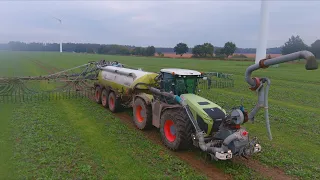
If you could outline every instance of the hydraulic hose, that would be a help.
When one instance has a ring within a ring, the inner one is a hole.
[[[278,64],[286,62],[293,61],[299,59],[306,59],[306,61],[307,61],[305,66],[306,70],[313,70],[318,69],[318,64],[315,57],[311,52],[307,51],[299,51],[294,53],[293,53],[286,55],[285,55],[270,59],[264,59],[259,61],[259,63],[252,65],[248,67],[245,73],[245,78],[246,82],[250,85],[253,90],[257,89],[258,88],[260,83],[258,79],[253,79],[251,76],[252,72],[258,69],[262,68],[266,68],[272,65]]]
[[[243,139],[247,137],[240,135],[245,131],[239,130],[241,131],[236,131],[236,132],[228,136],[223,142],[221,147],[212,147],[213,144],[209,142],[210,143],[205,144],[203,137],[204,136],[199,136],[199,145],[202,150],[210,153],[215,154],[215,152],[224,152],[228,151],[228,145],[235,140]]]
[[[158,95],[162,95],[170,98],[175,99],[175,97],[176,95],[166,92],[162,92],[158,89],[153,87],[149,87],[149,90],[153,93]]]
[[[271,82],[270,81],[268,78],[261,78],[262,83],[260,89],[258,89],[258,101],[257,103],[251,112],[249,113],[248,118],[249,120],[253,122],[255,116],[260,109],[260,108],[264,108],[265,112],[264,116],[265,118],[266,123],[266,127],[269,139],[272,140],[272,136],[270,126],[268,108],[268,93]],[[263,85],[263,83],[266,83],[266,86]]]
[[[268,133],[268,137],[271,141],[272,140],[272,136],[270,126],[269,116],[268,109],[268,93],[270,85],[270,80],[266,78],[267,86],[265,87],[264,102],[265,116],[266,128]]]

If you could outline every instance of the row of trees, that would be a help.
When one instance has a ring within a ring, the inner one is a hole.
[[[287,54],[293,53],[299,51],[306,50],[310,51],[318,58],[320,58],[320,39],[319,39],[315,41],[309,46],[297,35],[298,36],[291,36],[288,41],[284,43],[284,45],[278,48],[269,48],[267,51],[268,54],[278,54],[280,53],[284,55]],[[227,57],[234,54],[235,53],[239,53],[239,50],[233,42],[226,42],[223,48],[217,47],[216,48],[210,43],[205,43],[201,45],[197,45],[192,48],[191,51],[193,55],[193,57],[213,57],[213,53],[217,57]],[[190,51],[190,48],[184,43],[178,43],[173,49],[176,54],[182,55]],[[245,49],[241,50],[246,52],[243,53],[254,53],[257,51],[253,48],[249,48]]]
[[[310,51],[318,58],[320,58],[320,39],[319,39],[315,41],[309,46],[297,35],[298,36],[291,36],[288,41],[284,43],[284,45],[280,47],[280,53],[279,48],[269,48],[269,52],[267,51],[268,54],[275,54],[271,52],[278,52],[277,55],[279,53],[284,54],[282,55],[293,53],[299,51],[306,50]],[[236,45],[232,42],[226,42],[223,48],[217,47],[216,48],[210,43],[205,43],[201,45],[197,45],[193,47],[191,51],[192,51],[193,57],[213,57],[213,53],[217,57],[227,57],[234,54],[235,53],[237,49]],[[174,52],[177,54],[181,55],[181,56],[189,51],[187,44],[183,43],[178,43],[174,48]],[[250,51],[254,50],[254,52],[249,52],[251,53],[255,53],[255,49],[247,49]]]
[[[225,43],[224,47],[220,48],[216,48],[216,51],[214,47],[211,43],[205,43],[201,45],[197,45],[192,48],[192,51],[193,57],[213,57],[214,52],[216,54],[214,55],[221,57],[221,56],[225,56],[228,57],[229,55],[233,55],[237,47],[236,46],[233,42],[229,42]],[[189,47],[184,43],[179,43],[174,47],[174,51],[177,55],[181,55],[181,56],[189,51]]]

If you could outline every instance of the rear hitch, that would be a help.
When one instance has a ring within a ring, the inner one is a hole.
[[[241,148],[238,154],[239,155],[242,157],[245,157],[243,158],[248,159],[248,156],[252,156],[254,154],[261,152],[261,146],[257,141],[257,137],[254,137],[245,147]]]

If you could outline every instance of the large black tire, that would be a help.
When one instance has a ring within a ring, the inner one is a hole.
[[[176,108],[172,109],[169,109],[164,111],[161,116],[160,125],[160,132],[163,143],[170,149],[175,151],[180,150],[184,150],[189,149],[191,148],[193,143],[192,140],[191,134],[194,132],[194,128],[185,111],[181,108]],[[172,128],[172,124],[174,128],[173,130]]]
[[[149,129],[152,125],[152,110],[151,106],[148,106],[143,99],[138,97],[138,98],[135,99],[133,107],[133,120],[137,128],[142,130],[145,129]]]
[[[111,91],[108,96],[108,106],[110,110],[110,111],[114,113],[118,111],[120,106],[120,100],[118,99],[113,91]]]
[[[95,89],[95,99],[96,103],[101,104],[102,103],[101,98],[101,87],[100,86],[96,86]]]
[[[108,93],[106,89],[103,89],[102,91],[101,98],[101,102],[103,107],[108,108]]]

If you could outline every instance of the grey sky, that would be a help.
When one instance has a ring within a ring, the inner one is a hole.
[[[186,42],[190,47],[210,41],[214,46],[222,46],[227,41],[234,41],[238,47],[256,47],[260,16],[260,1],[153,1],[99,1],[95,2],[75,1],[51,1],[47,2],[41,1],[16,2],[0,1],[0,42],[7,42],[13,40],[28,42],[59,42],[59,37],[65,42],[84,42],[109,44],[114,43],[141,46],[153,45],[159,47],[172,47],[179,42]],[[268,47],[281,46],[292,35],[300,35],[308,46],[320,37],[320,2],[314,1],[270,1],[270,21],[268,43]],[[61,18],[63,22],[62,28],[53,17]]]

